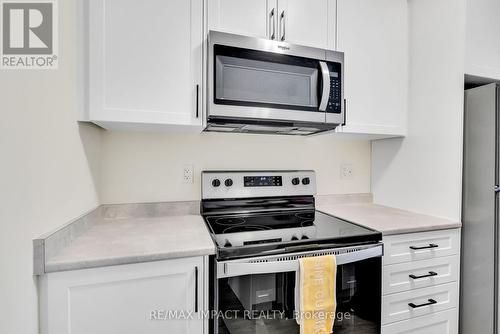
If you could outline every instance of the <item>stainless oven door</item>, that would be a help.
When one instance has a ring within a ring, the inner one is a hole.
[[[215,274],[216,278],[214,308],[218,315],[212,322],[213,333],[221,334],[300,333],[300,329],[295,319],[295,277],[299,258],[317,255],[335,254],[337,259],[337,281],[336,292],[337,304],[336,317],[333,329],[333,333],[355,333],[380,334],[381,269],[382,244],[376,244],[316,251],[215,262]]]
[[[289,44],[286,43],[211,31],[209,37],[208,78],[208,118],[257,119],[277,121],[323,123],[341,123],[343,119],[342,86],[343,72],[343,53]],[[333,108],[339,104],[338,110]],[[339,100],[334,103],[334,98]]]

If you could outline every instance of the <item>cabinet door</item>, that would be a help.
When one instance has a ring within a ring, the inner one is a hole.
[[[335,49],[336,19],[336,4],[337,0],[278,0],[278,19],[279,33],[278,40],[283,40],[291,43],[311,46],[320,48]]]
[[[43,276],[41,284],[41,333],[46,334],[107,334],[111,333],[132,334],[140,333],[147,334],[173,333],[180,334],[202,334],[204,329],[203,321],[198,319],[198,314],[194,312],[204,310],[204,259],[199,257],[126,265],[53,273]],[[165,314],[157,311],[176,311],[179,319],[175,319],[175,313]],[[192,318],[188,312],[192,312]]]
[[[384,295],[438,285],[451,282],[458,281],[459,273],[459,255],[441,257],[433,259],[427,260],[416,261],[383,266],[383,286],[382,290]]]
[[[459,287],[457,282],[444,284],[382,296],[382,314],[381,319],[383,325],[404,320],[413,319],[426,315],[431,315],[437,312],[449,309],[455,309],[458,307],[459,293]],[[411,303],[414,307],[410,307]]]
[[[458,334],[458,309],[452,309],[450,310],[436,313],[432,315],[416,318],[411,320],[398,322],[390,325],[382,326],[381,333],[384,334],[428,334]]]
[[[277,12],[276,4],[278,0],[208,0],[208,24],[209,30],[215,30],[238,34],[271,39],[276,38],[277,34],[276,18]]]
[[[383,239],[384,243],[384,251],[383,264],[385,265],[431,259],[435,259],[441,257],[459,254],[460,250],[460,229],[443,230],[385,236]]]
[[[123,123],[130,124],[175,125],[202,125],[202,86],[203,0],[90,0],[89,5],[89,119],[105,127]]]
[[[338,0],[337,13],[338,34],[337,49],[345,53],[345,81],[344,92],[346,100],[346,125],[339,130],[343,132],[379,135],[383,137],[400,136],[406,135],[406,124],[408,104],[408,27],[407,0]]]

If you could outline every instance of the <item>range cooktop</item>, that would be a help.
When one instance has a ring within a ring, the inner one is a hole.
[[[368,243],[378,243],[382,238],[381,233],[316,210],[314,204],[315,176],[313,171],[288,171],[286,172],[206,172],[202,173],[203,193],[201,212],[217,246],[217,257],[222,258],[240,257],[267,254],[295,252],[305,250],[338,247]]]
[[[236,215],[207,217],[206,220],[214,234],[224,234],[255,231],[291,228],[299,228],[314,225],[315,211],[304,211],[306,212],[258,214],[250,215]]]
[[[219,247],[241,246],[250,244],[263,243],[267,243],[266,235],[277,235],[273,240],[277,239],[281,242],[303,240],[332,239],[365,235],[370,234],[379,234],[369,229],[324,213],[319,211],[306,211],[304,212],[295,212],[232,215],[212,216],[206,217],[206,221],[209,226],[211,231],[215,236]],[[235,242],[227,243],[232,240]]]

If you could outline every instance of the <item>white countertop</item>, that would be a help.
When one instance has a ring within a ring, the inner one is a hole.
[[[203,219],[196,211],[198,207],[195,202],[167,202],[165,203],[117,205],[107,206],[97,210],[45,238],[35,240],[34,256],[39,268],[38,274],[60,271],[160,260],[183,257],[211,255],[216,253],[216,248]],[[386,235],[428,231],[444,229],[460,228],[462,223],[440,218],[411,212],[371,203],[371,195],[367,194],[316,196],[316,209],[345,220],[377,230]],[[38,247],[44,244],[45,251]]]
[[[315,204],[317,209],[345,220],[359,224],[381,232],[385,235],[410,233],[445,229],[460,228],[462,223],[450,220],[432,216],[420,214],[385,206],[369,203],[334,204],[323,201],[319,201]]]
[[[45,272],[49,272],[132,263],[160,260],[172,258],[208,255],[215,254],[215,247],[202,217],[198,215],[185,215],[160,217],[107,219],[97,223],[72,241],[69,245],[45,262]]]

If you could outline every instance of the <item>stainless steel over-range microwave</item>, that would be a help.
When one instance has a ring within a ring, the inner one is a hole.
[[[345,116],[343,92],[344,66],[344,53],[264,39],[210,31],[208,42],[208,79],[207,124],[206,131],[247,132],[305,135],[331,130],[344,122]]]

